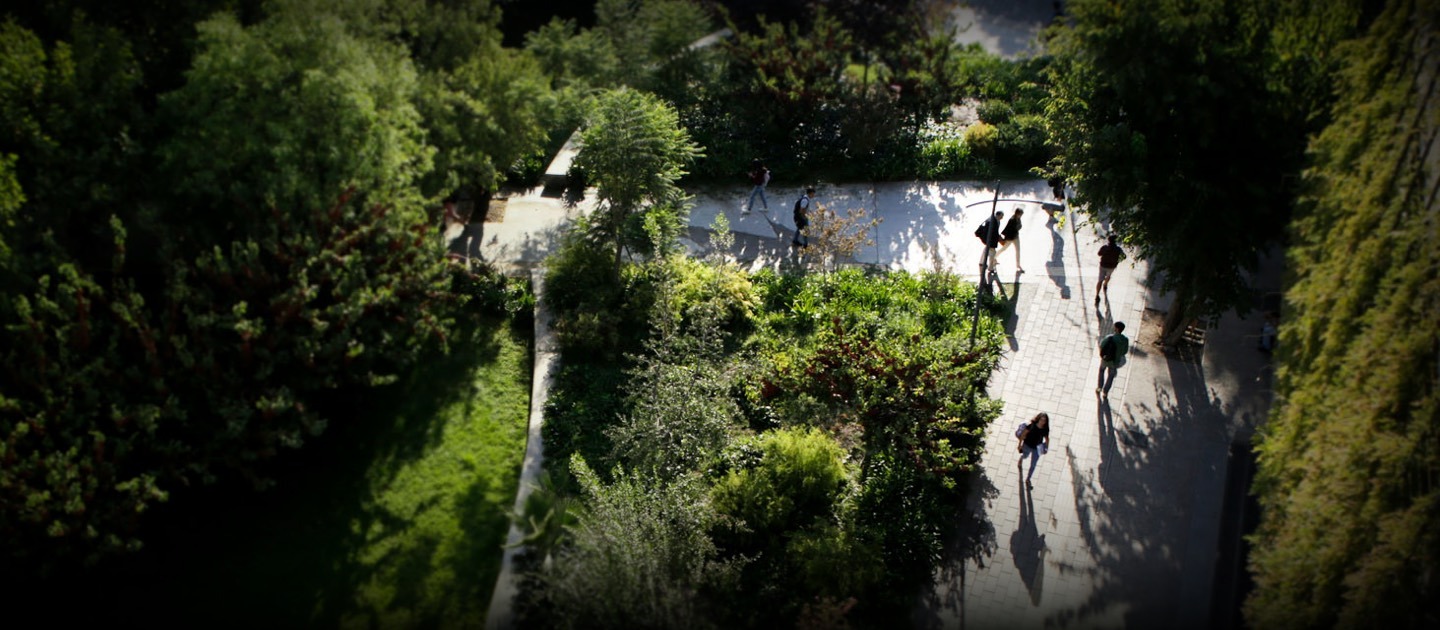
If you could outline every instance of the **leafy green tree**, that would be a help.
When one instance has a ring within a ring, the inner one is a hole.
[[[645,250],[653,245],[668,246],[684,226],[687,198],[677,183],[688,165],[703,153],[679,126],[676,111],[654,97],[626,87],[599,94],[592,102],[589,119],[582,132],[582,145],[575,162],[596,189],[599,216],[591,226],[592,235],[599,241],[609,241],[614,247],[615,275],[619,275],[624,249]]]
[[[574,20],[563,20],[558,17],[525,36],[525,49],[536,58],[555,89],[562,90],[574,88],[584,91],[591,87],[608,87],[616,84],[620,78],[618,54],[610,39],[601,32],[593,29],[578,30]]]
[[[340,17],[281,14],[254,26],[244,27],[232,15],[222,14],[200,24],[199,49],[184,87],[162,98],[163,114],[174,133],[161,148],[161,162],[178,196],[200,207],[217,203],[246,212],[246,218],[259,219],[271,206],[296,211],[325,207],[350,187],[364,192],[368,200],[408,210],[417,207],[421,199],[415,183],[432,168],[433,149],[426,145],[421,116],[415,107],[418,77],[403,48],[352,34]]]
[[[77,21],[73,29],[81,38],[74,43],[60,41],[47,45],[35,33],[9,20],[0,24],[0,55],[4,69],[0,84],[0,156],[8,155],[15,183],[30,211],[17,218],[36,233],[47,231],[72,253],[98,264],[108,264],[109,216],[125,210],[116,206],[141,190],[143,115],[136,99],[141,83],[139,68],[124,38],[114,30]]]
[[[1102,0],[1077,0],[1066,5],[1070,21],[1052,31],[1048,45],[1053,57],[1048,72],[1054,87],[1047,105],[1049,131],[1060,149],[1052,171],[1075,183],[1081,210],[1104,222],[1149,263],[1175,297],[1164,326],[1164,339],[1175,342],[1187,323],[1251,304],[1248,276],[1262,253],[1280,241],[1290,215],[1292,188],[1286,184],[1300,172],[1306,137],[1327,106],[1314,87],[1328,80],[1323,62],[1289,80],[1278,80],[1281,52],[1321,59],[1345,27],[1319,29],[1287,39],[1276,37],[1278,21],[1285,11],[1302,9],[1280,0],[1257,3],[1239,0],[1150,0],[1118,4]]]
[[[1440,5],[1422,0],[1389,2],[1365,35],[1336,49],[1345,63],[1339,78],[1334,121],[1314,139],[1288,261],[1292,272],[1281,331],[1275,405],[1257,446],[1260,467],[1253,487],[1262,507],[1261,522],[1252,540],[1250,566],[1256,585],[1245,605],[1246,620],[1254,627],[1427,627],[1440,617],[1440,593],[1435,578],[1440,562],[1440,457],[1435,446],[1440,437],[1440,330],[1435,325],[1440,299],[1435,273],[1440,263],[1435,227],[1440,219],[1434,147],[1440,128],[1439,92],[1434,77],[1440,54],[1433,35],[1440,30]]]
[[[323,124],[364,119],[393,92],[335,89],[354,76],[371,77],[381,69],[360,54],[328,80],[309,70],[280,71],[290,61],[260,39],[274,24],[251,32],[225,16],[207,24],[208,47],[198,60],[191,91],[167,100],[167,107],[211,105],[212,111],[185,110],[189,121],[165,147],[202,173],[222,156],[247,161],[244,181],[224,182],[232,197],[198,186],[175,198],[161,185],[132,185],[123,179],[143,175],[131,132],[152,123],[136,119],[139,78],[123,40],[104,28],[82,42],[46,45],[13,24],[0,29],[6,72],[0,75],[0,161],[6,186],[0,210],[0,443],[0,547],[9,568],[70,562],[139,547],[136,530],[145,511],[178,487],[200,484],[237,471],[264,485],[262,461],[323,431],[329,420],[322,411],[326,394],[389,380],[429,342],[442,341],[448,312],[444,263],[418,209],[359,202],[340,189],[312,205],[263,205],[265,196],[320,199],[329,186],[298,182],[312,174],[264,168],[261,153],[294,169],[384,162],[362,154],[371,148],[393,155],[420,144],[412,110],[397,128],[367,127],[377,138],[350,133],[319,137]],[[240,128],[290,128],[292,145],[263,147],[244,142]],[[318,55],[354,53],[363,46],[320,24],[316,37],[340,47]],[[196,145],[206,139],[241,144],[251,155],[221,156]],[[266,94],[275,121],[243,115],[255,94]],[[311,44],[292,23],[284,37],[302,49]],[[404,198],[413,192],[389,188],[370,196]],[[333,174],[332,185],[358,180]],[[308,155],[265,153],[288,148]],[[221,55],[221,39],[236,46]]]
[[[770,22],[761,17],[757,32],[739,32],[728,47],[735,64],[733,70],[745,86],[737,94],[742,121],[756,129],[761,142],[804,157],[811,151],[825,152],[838,134],[838,117],[824,118],[821,113],[843,101],[849,90],[844,81],[844,73],[855,47],[853,36],[829,13],[820,11],[807,31],[795,23]]]

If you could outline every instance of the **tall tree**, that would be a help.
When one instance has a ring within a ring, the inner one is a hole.
[[[0,77],[0,291],[0,539],[6,568],[96,556],[139,546],[135,529],[144,512],[178,486],[202,483],[235,469],[264,482],[256,463],[323,431],[328,421],[318,403],[328,391],[382,382],[411,362],[426,342],[444,337],[445,266],[417,208],[353,200],[342,186],[363,182],[377,187],[365,197],[403,201],[415,194],[405,187],[424,158],[416,114],[409,106],[404,58],[394,51],[377,51],[322,22],[307,33],[295,23],[246,28],[227,16],[206,23],[206,44],[184,90],[165,99],[169,119],[180,123],[164,148],[183,196],[161,187],[130,187],[116,179],[144,172],[131,167],[128,125],[137,80],[123,42],[96,38],[47,46],[19,27],[0,27],[4,71]],[[265,145],[246,133],[275,141]]]
[[[679,125],[675,111],[655,97],[625,87],[600,94],[592,102],[589,119],[582,132],[582,145],[575,161],[596,188],[600,215],[591,228],[596,239],[613,243],[616,275],[620,273],[623,252],[627,247],[643,251],[655,243],[670,243],[684,224],[687,198],[677,183],[688,165],[702,153]]]
[[[355,186],[373,201],[412,209],[420,200],[414,183],[431,169],[433,149],[425,145],[420,116],[414,105],[418,77],[403,50],[392,44],[354,36],[340,17],[282,15],[249,28],[241,25],[232,15],[222,14],[200,24],[200,48],[183,88],[162,98],[163,114],[175,131],[160,153],[178,195],[196,205],[214,203],[251,208],[251,216],[264,215],[271,206],[297,210],[328,206],[342,191]]]
[[[1081,210],[1102,221],[1149,261],[1175,299],[1165,323],[1164,338],[1176,341],[1188,322],[1252,303],[1247,274],[1257,266],[1260,254],[1281,240],[1291,211],[1292,181],[1301,168],[1305,140],[1326,106],[1314,85],[1327,80],[1325,56],[1345,24],[1280,41],[1275,36],[1277,23],[1291,3],[1281,0],[1146,0],[1121,4],[1102,0],[1076,0],[1066,5],[1071,21],[1054,30],[1049,45],[1054,58],[1048,70],[1054,87],[1047,105],[1050,133],[1060,149],[1052,171],[1076,184]],[[1321,61],[1293,82],[1277,79],[1281,49]]]
[[[1287,290],[1274,409],[1258,443],[1259,469],[1254,489],[1262,507],[1260,526],[1253,539],[1250,566],[1257,585],[1245,605],[1246,618],[1253,627],[1434,627],[1440,614],[1440,466],[1440,312],[1440,165],[1440,90],[1436,80],[1440,67],[1440,4],[1430,0],[1399,0],[1388,3],[1365,37],[1343,44],[1335,120],[1310,145],[1314,164],[1307,174],[1288,261],[1294,277]]]

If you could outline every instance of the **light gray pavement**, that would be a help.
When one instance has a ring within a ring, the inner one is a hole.
[[[919,597],[911,623],[926,628],[1131,627],[1207,627],[1215,569],[1228,450],[1232,441],[1247,438],[1269,405],[1268,371],[1250,333],[1259,328],[1257,314],[1246,321],[1231,315],[1210,332],[1200,361],[1167,356],[1151,343],[1158,323],[1145,312],[1167,309],[1166,299],[1146,285],[1146,266],[1123,262],[1098,310],[1094,305],[1101,226],[1050,220],[1037,203],[1051,198],[1043,180],[1003,182],[1000,197],[1033,201],[999,203],[1008,218],[1018,204],[1026,209],[1020,261],[1027,273],[1017,274],[1013,251],[1000,255],[998,295],[1015,302],[1015,314],[1006,323],[1010,346],[987,391],[1005,403],[1004,413],[989,429],[985,455],[968,504],[955,506],[957,542],[937,573],[934,590]],[[875,244],[858,253],[854,262],[912,271],[942,268],[977,280],[982,246],[972,233],[989,211],[995,188],[981,182],[817,185],[816,202],[840,213],[855,207],[883,220],[874,233]],[[695,254],[705,253],[714,216],[724,212],[735,234],[732,256],[751,269],[793,264],[791,208],[801,189],[771,186],[769,213],[740,214],[749,186],[696,195],[688,242]],[[534,268],[553,247],[556,234],[586,205],[570,208],[534,192],[510,200],[503,224],[485,224],[480,253],[503,266]],[[1014,427],[1040,410],[1049,413],[1053,425],[1050,454],[1042,457],[1029,492],[1016,463]],[[1106,401],[1096,398],[1097,341],[1116,319],[1126,321],[1133,351]]]

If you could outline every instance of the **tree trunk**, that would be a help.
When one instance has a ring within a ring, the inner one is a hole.
[[[1183,296],[1178,296],[1166,316],[1160,335],[1162,345],[1169,346],[1176,346],[1180,341],[1190,320],[1188,302]]]

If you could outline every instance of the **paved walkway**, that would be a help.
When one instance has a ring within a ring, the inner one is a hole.
[[[1166,300],[1146,286],[1144,264],[1122,263],[1098,309],[1094,304],[1101,226],[1079,225],[1072,214],[1063,223],[1050,219],[1037,203],[1051,198],[1043,181],[1004,182],[1000,197],[1014,200],[998,205],[1008,218],[1017,205],[1026,209],[1018,274],[1013,251],[1001,254],[999,295],[1016,302],[1015,316],[1007,323],[1010,349],[988,386],[990,395],[1005,401],[1005,411],[990,429],[982,467],[968,505],[955,507],[958,539],[950,559],[937,571],[935,589],[918,600],[911,623],[931,628],[1126,627],[1206,627],[1209,621],[1228,451],[1233,440],[1246,439],[1265,412],[1269,397],[1266,366],[1249,333],[1259,329],[1258,316],[1224,318],[1194,360],[1168,357],[1151,344],[1159,322],[1146,309],[1164,311]],[[820,186],[815,200],[842,213],[854,207],[883,220],[874,233],[875,244],[857,254],[856,262],[914,271],[942,268],[976,279],[982,246],[972,233],[989,211],[995,191],[983,183],[945,182]],[[739,214],[749,187],[697,197],[688,244],[699,254],[709,245],[707,225],[724,212],[736,236],[733,255],[751,269],[781,265],[792,256],[790,208],[801,189],[770,187],[770,213]],[[550,251],[563,224],[586,207],[567,209],[558,200],[534,194],[511,199],[503,224],[486,224],[479,252],[488,260],[532,268]],[[1016,465],[1014,426],[1039,411],[1049,412],[1053,426],[1050,454],[1042,457],[1029,492]],[[1133,350],[1106,402],[1095,397],[1098,339],[1114,320],[1126,321]]]

